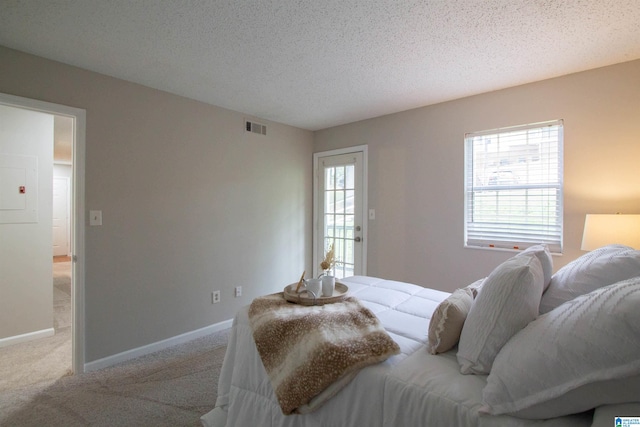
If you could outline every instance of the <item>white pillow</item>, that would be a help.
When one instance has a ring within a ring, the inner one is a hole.
[[[552,277],[553,271],[553,260],[550,252],[547,245],[541,244],[532,246],[524,250],[516,256],[523,255],[527,255],[532,253],[538,258],[541,263],[544,275],[544,289],[546,290],[550,283]]]
[[[537,317],[540,299],[543,289],[544,275],[540,261],[534,253],[517,255],[499,265],[486,279],[471,308],[463,327],[458,348],[457,357],[463,374],[478,374],[489,373],[495,357],[506,342],[515,334]]]
[[[469,311],[473,303],[474,293],[470,287],[466,287],[455,291],[446,299],[440,303],[432,315],[429,326],[427,351],[431,354],[436,354],[445,352],[451,349],[458,343],[462,329]]]
[[[640,413],[640,401],[637,402],[613,405],[605,405],[597,407],[594,412],[592,426],[611,426],[611,421],[618,417],[633,417],[637,418]]]
[[[507,413],[521,418],[542,419],[582,412],[604,404],[613,404],[638,401],[640,394],[640,300],[640,276],[605,287],[571,300],[534,321],[509,341],[497,356],[483,392],[484,411],[497,415]]]
[[[605,286],[640,275],[640,252],[623,245],[609,245],[590,252],[562,267],[552,278],[549,287],[543,295],[540,305],[540,313],[545,313],[576,297],[590,292],[601,287]]]

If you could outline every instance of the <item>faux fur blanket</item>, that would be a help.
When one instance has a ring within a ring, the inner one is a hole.
[[[261,358],[283,413],[287,415],[293,413],[308,413],[318,408],[355,377],[361,368],[378,363],[400,352],[399,346],[391,339],[372,312],[365,307],[354,297],[348,297],[342,301],[321,306],[304,306],[287,302],[280,293],[254,299],[249,309],[249,320],[258,352]]]

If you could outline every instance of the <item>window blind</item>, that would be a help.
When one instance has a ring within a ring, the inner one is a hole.
[[[562,253],[563,218],[563,120],[547,122],[465,134],[465,246],[522,249],[540,243],[547,244],[553,253]]]

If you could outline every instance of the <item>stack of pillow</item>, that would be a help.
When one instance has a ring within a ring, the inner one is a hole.
[[[507,414],[523,418],[542,419],[582,412],[601,405],[640,401],[640,252],[621,245],[611,245],[590,252],[565,266],[552,276],[552,256],[546,246],[538,245],[529,248],[498,266],[488,277],[455,292],[436,309],[430,323],[428,351],[433,354],[445,352],[458,345],[457,357],[462,373],[488,375],[481,411],[492,414]]]

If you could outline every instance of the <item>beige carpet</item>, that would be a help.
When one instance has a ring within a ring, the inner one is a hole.
[[[57,276],[59,280],[54,279],[54,304],[56,336],[0,349],[0,426],[200,426],[199,417],[213,409],[216,398],[218,377],[226,349],[229,331],[224,331],[108,368],[80,375],[70,375],[71,361],[70,336],[70,303],[65,302],[65,294],[70,295],[70,283]]]
[[[37,384],[41,386],[48,385],[65,376],[71,374],[72,362],[71,351],[71,267],[70,262],[53,263],[53,272],[54,336],[0,348],[0,393],[4,393],[9,390],[22,388]]]

